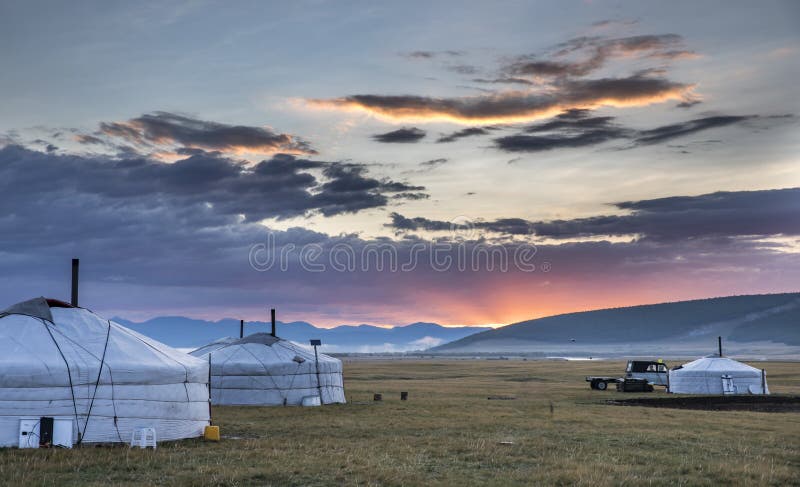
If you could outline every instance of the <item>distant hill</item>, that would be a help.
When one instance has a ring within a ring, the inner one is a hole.
[[[482,332],[433,348],[433,352],[502,352],[543,350],[564,353],[578,351],[587,353],[620,350],[640,350],[657,353],[661,347],[689,353],[716,350],[716,336],[723,336],[727,347],[758,353],[772,346],[800,347],[800,293],[779,294],[736,296],[608,309],[565,314],[521,322]]]
[[[365,324],[353,326],[344,325],[329,329],[316,327],[309,323],[301,321],[276,323],[278,337],[301,343],[308,343],[309,339],[321,339],[323,343],[323,350],[330,352],[389,352],[413,350],[422,350],[476,333],[487,330],[487,327],[446,327],[433,323],[417,323],[391,328],[383,328]],[[113,320],[138,332],[174,347],[183,348],[196,348],[222,337],[239,337],[239,320],[225,319],[218,321],[206,321],[177,316],[155,317],[145,322],[134,322],[118,317]],[[245,334],[268,331],[271,327],[270,323],[258,322],[245,322]]]

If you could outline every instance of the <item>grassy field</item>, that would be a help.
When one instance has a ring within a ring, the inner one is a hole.
[[[623,396],[613,391],[590,391],[582,376],[591,374],[610,375],[622,370],[622,362],[470,361],[443,360],[439,361],[358,361],[345,363],[345,382],[349,404],[314,408],[256,408],[216,407],[212,413],[225,438],[219,444],[195,440],[161,444],[157,451],[130,450],[126,447],[88,447],[78,450],[0,450],[0,482],[9,485],[368,485],[710,485],[729,484],[800,485],[800,413],[720,412],[609,406],[603,400]],[[800,393],[800,363],[757,363],[766,370],[772,393]],[[384,402],[373,403],[372,394],[383,393]],[[515,400],[486,400],[490,396],[511,396]],[[400,391],[409,391],[409,401],[399,401]]]

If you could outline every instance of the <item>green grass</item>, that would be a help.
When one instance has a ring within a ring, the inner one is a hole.
[[[214,423],[220,425],[224,440],[218,444],[195,440],[161,444],[157,451],[130,450],[126,447],[86,447],[79,450],[0,450],[0,483],[15,485],[404,485],[659,485],[670,484],[707,485],[729,484],[800,485],[800,413],[719,412],[608,406],[603,399],[634,396],[613,392],[590,391],[582,376],[593,374],[611,375],[622,370],[622,362],[469,361],[443,360],[439,361],[358,361],[345,363],[345,382],[349,404],[314,408],[214,408]],[[757,363],[767,370],[770,389],[775,393],[800,393],[800,363]],[[487,400],[487,396],[515,396],[516,400]],[[382,392],[385,401],[374,404],[372,394]],[[409,401],[400,402],[399,391],[409,391]]]

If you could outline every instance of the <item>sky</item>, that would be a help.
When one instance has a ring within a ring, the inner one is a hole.
[[[366,323],[387,326],[426,321],[449,325],[500,325],[564,312],[729,295],[799,291],[800,273],[800,4],[792,1],[734,2],[555,1],[551,2],[17,2],[0,0],[0,307],[38,295],[68,299],[70,258],[81,258],[81,304],[104,314],[138,320],[164,315],[264,320],[273,306],[283,321],[304,320],[319,326]]]

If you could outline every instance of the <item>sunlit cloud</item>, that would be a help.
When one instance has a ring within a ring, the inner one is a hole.
[[[276,132],[266,127],[231,125],[168,112],[160,111],[143,115],[126,121],[102,122],[97,132],[90,134],[79,134],[74,137],[76,141],[85,145],[103,145],[118,149],[122,148],[152,157],[166,156],[162,160],[175,160],[174,155],[182,150],[193,149],[222,153],[229,155],[242,156],[253,155],[260,156],[277,154],[312,155],[318,153],[305,140],[289,134]]]
[[[576,108],[591,109],[604,106],[615,107],[630,107],[643,106],[673,100],[691,99],[693,85],[675,82],[662,78],[632,76],[625,78],[608,78],[564,81],[549,89],[533,91],[512,91],[489,95],[449,98],[404,95],[400,96],[384,95],[356,95],[340,98],[307,100],[307,106],[313,109],[320,109],[367,113],[381,119],[394,122],[449,122],[467,125],[482,124],[527,122],[552,117],[563,111]]]

